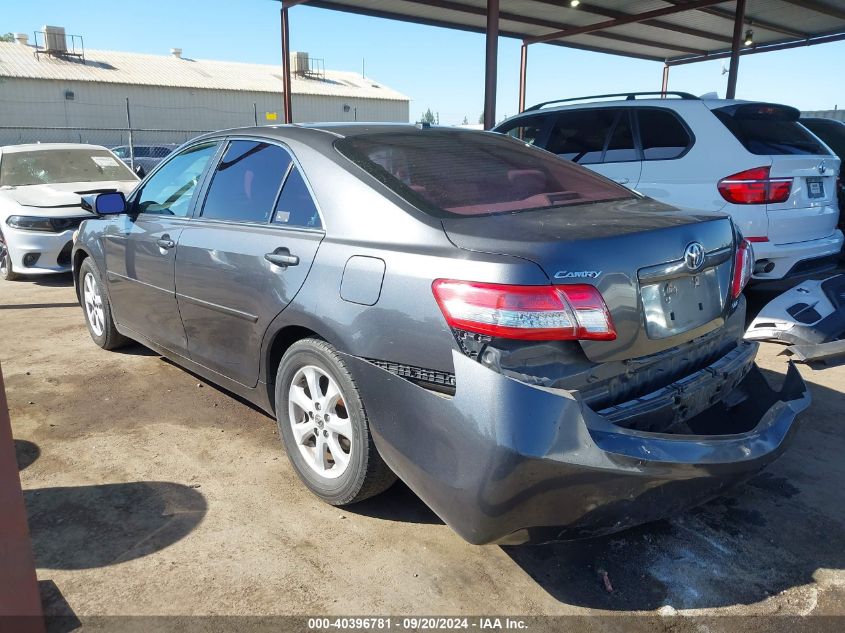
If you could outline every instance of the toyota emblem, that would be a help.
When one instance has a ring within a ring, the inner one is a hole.
[[[692,242],[686,248],[684,254],[684,260],[687,267],[690,271],[694,271],[698,270],[703,266],[705,258],[705,251],[703,246],[697,242]]]

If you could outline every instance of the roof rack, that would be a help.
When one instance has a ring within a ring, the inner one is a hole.
[[[699,98],[694,95],[685,92],[669,91],[665,92],[659,91],[647,91],[645,92],[639,92],[621,93],[593,95],[554,100],[543,102],[527,108],[524,112],[538,110],[548,105],[552,104],[579,101],[594,99],[614,97],[623,97],[627,100],[635,100],[637,96],[654,95],[666,96],[670,95],[679,97],[686,100],[698,100]]]

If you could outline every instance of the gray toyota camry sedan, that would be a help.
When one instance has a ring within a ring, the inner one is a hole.
[[[81,225],[72,255],[77,291],[93,341],[107,350],[135,340],[275,415],[289,460],[306,486],[328,503],[343,506],[383,492],[399,477],[461,536],[472,543],[544,541],[604,534],[663,517],[704,501],[762,468],[783,451],[810,396],[793,366],[773,389],[753,362],[758,344],[743,341],[745,303],[741,293],[750,274],[752,253],[727,216],[682,213],[515,139],[494,134],[423,126],[361,124],[265,127],[226,131],[198,137],[170,155],[128,196],[106,192],[85,201],[93,217]]]

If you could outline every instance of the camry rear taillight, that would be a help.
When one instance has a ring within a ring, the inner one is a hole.
[[[736,204],[763,204],[784,202],[789,199],[793,178],[770,178],[770,167],[766,166],[747,170],[729,176],[719,181],[718,186],[719,192],[726,201]]]
[[[507,285],[440,279],[433,281],[433,293],[449,325],[453,328],[494,337],[529,340],[614,340],[616,334],[609,311],[601,295],[595,287],[585,284],[537,286]]]
[[[750,279],[752,274],[754,260],[752,247],[748,240],[743,239],[740,243],[736,252],[731,289],[731,295],[733,299],[737,299],[740,295]]]

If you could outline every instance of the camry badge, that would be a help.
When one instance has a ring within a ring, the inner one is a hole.
[[[705,251],[703,246],[697,242],[691,242],[686,248],[684,254],[684,261],[687,267],[691,271],[695,271],[699,269],[703,266],[705,258]]]
[[[591,279],[597,279],[601,275],[602,271],[587,270],[583,271],[559,271],[555,273],[554,278],[557,279],[584,278]]]
[[[825,161],[821,161],[817,167],[819,174],[824,174],[826,170],[826,163]]]

